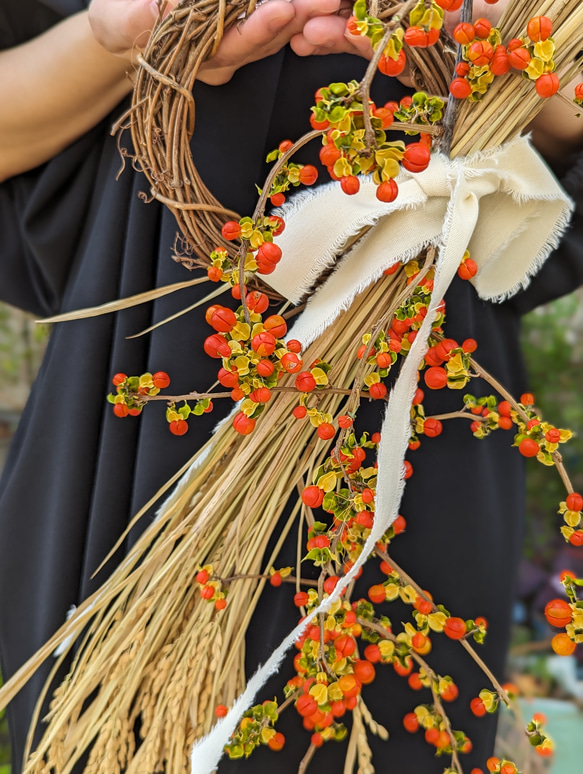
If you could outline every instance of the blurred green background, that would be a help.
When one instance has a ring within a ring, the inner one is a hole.
[[[530,460],[528,466],[527,520],[521,590],[516,609],[513,647],[509,662],[509,677],[518,682],[525,697],[524,714],[542,710],[549,714],[549,725],[556,735],[571,722],[570,738],[577,741],[565,744],[552,762],[536,759],[524,745],[524,736],[517,723],[504,715],[500,724],[499,754],[516,755],[516,762],[533,774],[549,770],[556,774],[575,774],[570,755],[581,756],[580,740],[583,734],[583,670],[576,657],[571,657],[565,675],[560,674],[549,646],[550,633],[540,609],[547,593],[556,596],[561,592],[553,588],[553,578],[571,556],[558,530],[562,522],[557,513],[558,504],[564,497],[564,490],[556,472]],[[536,310],[524,318],[522,339],[530,380],[530,388],[544,417],[558,427],[574,430],[576,436],[561,449],[576,491],[583,491],[583,288],[576,293]],[[12,435],[21,413],[44,351],[47,332],[25,314],[0,304],[0,467],[3,461]],[[9,774],[10,748],[6,720],[0,721],[0,774]],[[579,577],[583,576],[583,551],[579,549],[582,558],[572,560],[582,562]],[[572,694],[577,684],[581,689],[581,696]],[[534,711],[527,701],[533,701]]]

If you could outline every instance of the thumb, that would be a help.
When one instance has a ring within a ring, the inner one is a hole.
[[[174,10],[180,1],[181,0],[151,0],[150,6],[156,20],[158,16],[161,12],[161,17],[164,18],[171,12]]]

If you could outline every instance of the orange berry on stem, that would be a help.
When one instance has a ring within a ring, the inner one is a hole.
[[[566,633],[559,633],[552,638],[551,643],[553,651],[559,655],[563,655],[564,656],[573,654],[576,648],[576,643],[572,641]]]
[[[329,440],[333,438],[336,433],[336,431],[333,425],[329,423],[324,422],[319,425],[316,432],[319,438],[323,440]]]
[[[464,620],[458,617],[449,617],[445,622],[443,631],[449,638],[454,640],[461,639],[466,634],[467,628]]]
[[[304,419],[307,414],[307,410],[305,406],[301,405],[294,408],[292,414],[298,419]]]
[[[426,370],[424,376],[427,387],[434,390],[441,389],[447,385],[447,371],[442,367],[435,366]]]
[[[271,575],[269,580],[271,585],[275,587],[278,587],[282,585],[283,579],[280,572],[276,571]]]
[[[500,764],[500,759],[496,757],[492,756],[487,760],[486,765],[488,771],[493,772],[497,771],[498,768]]]
[[[583,497],[580,493],[573,492],[568,495],[566,499],[566,504],[568,509],[572,511],[579,511],[583,510]]]
[[[465,78],[457,77],[451,82],[449,86],[449,90],[453,97],[460,99],[464,99],[470,96],[472,92],[471,86],[469,82]]]
[[[469,280],[474,277],[477,273],[478,269],[477,264],[471,258],[467,258],[459,267],[457,273],[460,278],[464,280]]]
[[[465,22],[461,22],[453,29],[453,39],[461,45],[467,45],[474,41],[476,34],[476,30],[472,24]],[[468,64],[464,62],[461,62],[467,66],[462,69],[467,72],[458,72],[458,75],[467,75],[470,69]]]
[[[234,221],[229,221],[224,224],[221,231],[223,236],[225,240],[231,241],[239,238],[241,234],[241,228],[240,224]]]
[[[553,25],[551,19],[545,16],[536,16],[531,18],[527,25],[527,36],[534,42],[539,42],[548,39],[552,33]]]
[[[269,739],[268,743],[268,747],[273,751],[280,751],[284,747],[285,743],[285,738],[284,734],[280,732],[276,732],[274,736]]]
[[[451,702],[458,698],[459,692],[457,687],[453,682],[445,688],[441,694],[442,699],[445,701]]]
[[[340,158],[341,154],[340,150],[332,143],[328,143],[321,148],[319,152],[319,156],[321,163],[325,166],[333,166],[338,159]]]
[[[381,661],[382,656],[378,644],[369,644],[364,650],[364,657],[372,663],[377,663]]]
[[[487,711],[483,701],[478,697],[475,698],[470,701],[470,707],[471,711],[475,716],[480,717],[484,716]]]
[[[274,207],[278,207],[284,204],[286,200],[286,198],[284,194],[280,192],[277,193],[270,196],[270,202]]]
[[[179,420],[174,420],[169,423],[169,429],[171,433],[177,436],[181,436],[185,434],[188,430],[188,424],[185,420],[181,419]]]
[[[409,675],[412,671],[413,667],[413,661],[408,655],[405,659],[405,664],[402,664],[399,660],[393,661],[393,668],[397,674],[404,677]]]
[[[299,391],[304,392],[310,392],[316,388],[316,381],[314,377],[310,371],[304,371],[296,375],[295,386]]]
[[[220,718],[226,716],[228,712],[228,708],[224,705],[220,704],[216,706],[215,711],[215,715]]]
[[[560,80],[555,72],[551,72],[549,73],[544,73],[535,81],[535,88],[539,96],[544,99],[552,97],[559,91],[560,85]]]
[[[436,745],[440,733],[438,729],[434,728],[428,728],[425,732],[425,739],[429,744]]]
[[[382,202],[387,203],[393,202],[398,197],[398,184],[392,179],[380,183],[376,190],[376,198]],[[398,268],[399,264],[396,264],[395,267],[391,273],[394,273]],[[388,269],[385,273],[388,273]]]
[[[466,54],[468,59],[475,67],[482,67],[488,65],[491,61],[494,54],[493,45],[486,40],[477,40],[470,44]]]
[[[353,175],[342,177],[340,181],[341,187],[345,194],[349,195],[353,195],[359,192],[360,186],[360,182],[358,178]]]
[[[386,597],[385,591],[385,587],[381,584],[377,584],[370,587],[367,593],[369,598],[373,604],[379,604],[385,601]]]
[[[547,603],[544,611],[546,619],[551,625],[559,628],[563,628],[572,621],[573,612],[566,600],[560,599],[554,599]]]
[[[442,433],[443,428],[442,423],[438,420],[431,418],[427,418],[424,423],[424,428],[423,433],[428,437],[436,437]]]
[[[369,393],[372,398],[376,400],[382,399],[386,396],[387,392],[387,388],[385,384],[381,382],[372,384],[369,388]]]
[[[217,359],[230,357],[231,353],[231,350],[226,339],[221,334],[213,334],[206,338],[203,345],[204,351],[211,357]]]
[[[113,405],[113,412],[116,417],[121,418],[125,418],[129,413],[129,409],[126,403],[117,403]]]
[[[401,74],[405,69],[407,62],[406,55],[404,49],[401,49],[395,60],[393,58],[384,54],[381,55],[378,65],[379,72],[391,77],[395,77]]]
[[[476,37],[483,39],[487,39],[492,31],[492,25],[488,19],[483,18],[479,18],[474,22],[474,26]]]
[[[443,9],[443,10],[451,12],[459,10],[463,4],[463,0],[435,0],[437,5]]]
[[[289,373],[296,373],[301,370],[303,363],[302,359],[298,357],[295,352],[288,352],[282,356],[280,362],[285,371]]]
[[[302,502],[309,507],[314,508],[318,507],[321,505],[324,498],[324,491],[314,484],[305,488],[302,493]]]
[[[412,690],[420,690],[424,687],[422,683],[418,672],[415,672],[408,676],[408,684]]]
[[[261,357],[270,356],[274,351],[277,345],[275,337],[268,330],[254,335],[251,341],[251,348]]]
[[[119,386],[119,385],[124,383],[127,378],[127,375],[123,373],[116,373],[112,379],[112,382],[114,386]]]
[[[530,438],[524,438],[520,443],[518,448],[520,453],[524,456],[528,458],[537,456],[539,452],[540,448],[538,443],[534,439]]]
[[[508,49],[509,53],[508,54],[510,64],[514,69],[521,70],[525,70],[530,63],[531,59],[529,52],[526,48],[522,47],[510,49],[510,43]]]
[[[215,601],[214,605],[216,610],[221,610],[225,609],[227,605],[227,602],[225,598],[220,598]]]
[[[261,314],[266,311],[269,305],[269,299],[267,295],[259,291],[252,291],[246,294],[246,302],[249,309],[251,311]]]
[[[511,68],[510,62],[507,49],[502,45],[498,45],[495,50],[490,67],[491,72],[496,76],[501,76],[507,73]]]
[[[423,143],[411,143],[406,146],[404,156],[401,163],[404,168],[410,172],[417,173],[426,169],[429,164],[431,155],[430,151]]]
[[[411,712],[406,714],[403,719],[403,725],[406,730],[410,733],[415,733],[419,728],[419,722],[415,713]]]
[[[256,420],[246,416],[243,412],[239,412],[234,418],[232,424],[233,428],[241,435],[248,435],[253,432],[256,424]]]
[[[263,321],[264,328],[277,338],[282,338],[287,333],[287,324],[284,318],[280,315],[271,315]]]
[[[361,684],[368,685],[374,681],[376,674],[375,666],[367,660],[359,660],[354,663],[354,673]]]
[[[300,171],[299,176],[300,182],[305,185],[311,185],[315,183],[318,177],[318,170],[313,165],[304,165]]]
[[[309,120],[311,127],[315,130],[326,130],[329,126],[329,122],[327,119],[323,122],[318,122],[315,117],[314,113],[312,113]]]

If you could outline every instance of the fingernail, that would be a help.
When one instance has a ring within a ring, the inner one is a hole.
[[[279,31],[287,25],[293,18],[293,14],[282,15],[282,16],[271,19],[268,26],[270,31],[275,32]]]

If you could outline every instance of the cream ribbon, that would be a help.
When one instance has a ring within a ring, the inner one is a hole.
[[[226,743],[267,679],[278,670],[284,656],[314,617],[328,610],[357,573],[397,515],[404,487],[403,463],[410,435],[410,407],[417,385],[417,375],[437,309],[468,248],[479,269],[473,283],[482,299],[503,299],[525,286],[557,244],[568,223],[573,205],[527,139],[521,138],[486,153],[454,160],[435,154],[427,170],[417,175],[403,175],[398,199],[390,206],[376,201],[374,185],[364,180],[359,195],[347,197],[336,183],[298,197],[282,212],[287,227],[278,240],[283,252],[282,262],[267,281],[281,294],[297,303],[321,272],[333,265],[343,246],[368,226],[374,226],[342,259],[333,273],[312,297],[289,335],[307,346],[351,304],[355,296],[377,279],[388,266],[415,258],[423,248],[431,244],[439,247],[431,302],[427,314],[391,392],[381,432],[374,524],[360,558],[327,599],[288,635],[251,679],[227,716],[219,721],[208,735],[194,746],[191,756],[191,774],[211,774],[216,769]]]

